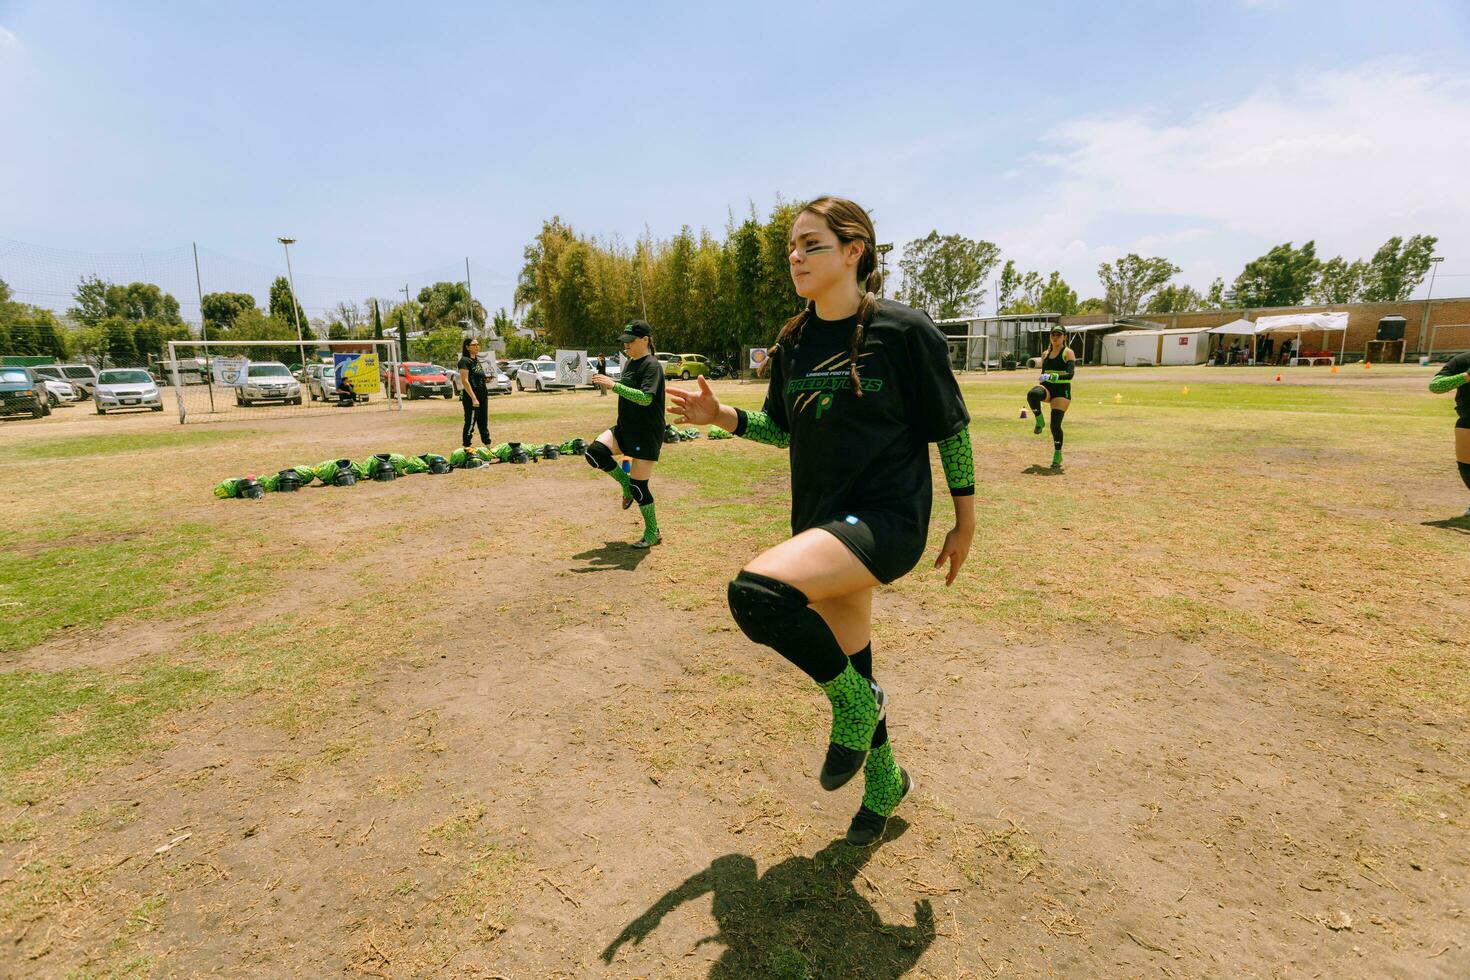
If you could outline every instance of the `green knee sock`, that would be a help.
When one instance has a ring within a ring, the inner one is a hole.
[[[607,471],[611,477],[620,484],[624,498],[631,498],[631,493],[630,476],[619,467],[615,467],[611,470]]]
[[[833,713],[830,741],[856,751],[868,751],[878,720],[878,711],[869,683],[848,663],[837,677],[820,685],[831,701]]]
[[[639,508],[644,520],[645,528],[643,539],[652,542],[660,536],[659,526],[655,514],[655,504],[650,503]]]
[[[884,817],[889,817],[903,797],[903,780],[901,771],[894,758],[891,745],[887,742],[871,750],[865,763],[864,772],[865,787],[862,806]]]

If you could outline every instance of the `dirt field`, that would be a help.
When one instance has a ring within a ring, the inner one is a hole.
[[[1470,527],[1453,461],[1450,400],[1427,395],[1423,368],[1080,371],[1062,473],[1049,471],[1050,441],[1016,418],[1029,374],[968,377],[981,513],[971,560],[953,590],[924,565],[876,598],[875,658],[898,757],[920,782],[880,847],[859,853],[840,840],[862,789],[823,793],[815,780],[825,743],[825,699],[792,668],[733,629],[722,588],[742,563],[787,532],[783,454],[738,440],[669,446],[653,480],[666,542],[648,553],[626,548],[640,528],[609,480],[575,459],[218,502],[209,490],[221,478],[379,451],[447,452],[458,442],[458,403],[414,402],[401,411],[181,426],[171,413],[98,418],[74,406],[39,422],[0,422],[0,628],[0,976],[959,977],[1464,977],[1470,974]],[[593,436],[611,420],[613,400],[578,394],[505,396],[490,405],[492,435],[535,443]],[[756,386],[721,383],[722,398],[757,406]],[[930,555],[950,525],[938,500]]]

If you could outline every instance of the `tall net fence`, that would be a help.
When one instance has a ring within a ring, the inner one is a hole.
[[[370,339],[353,341],[312,341],[305,346],[300,368],[294,367],[304,347],[281,342],[177,341],[168,343],[168,357],[153,366],[160,386],[171,390],[181,423],[322,415],[349,409],[361,413],[401,409],[396,341]]]

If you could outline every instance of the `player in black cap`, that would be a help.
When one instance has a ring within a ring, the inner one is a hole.
[[[1054,442],[1054,453],[1051,465],[1053,469],[1060,469],[1062,462],[1063,432],[1062,421],[1071,399],[1071,381],[1075,375],[1076,363],[1075,355],[1067,345],[1065,330],[1058,324],[1051,328],[1048,348],[1042,359],[1042,372],[1039,383],[1028,391],[1027,399],[1035,419],[1034,432],[1039,435],[1043,429],[1041,406],[1043,402],[1050,403],[1050,426]]]
[[[662,364],[654,357],[650,325],[642,320],[634,320],[627,325],[618,339],[623,348],[624,362],[620,382],[599,373],[591,378],[592,383],[619,396],[617,423],[603,433],[586,449],[585,456],[590,465],[605,471],[622,486],[624,510],[636,502],[645,521],[644,535],[631,546],[643,550],[661,542],[649,481],[660,452],[665,424],[665,384]],[[616,462],[617,455],[625,455],[631,458],[631,472],[625,474]]]

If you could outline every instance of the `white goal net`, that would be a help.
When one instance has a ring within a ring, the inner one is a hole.
[[[154,364],[162,383],[173,388],[181,424],[249,418],[310,416],[346,410],[362,412],[401,409],[397,342],[388,338],[342,341],[172,341],[168,345],[168,359]]]

